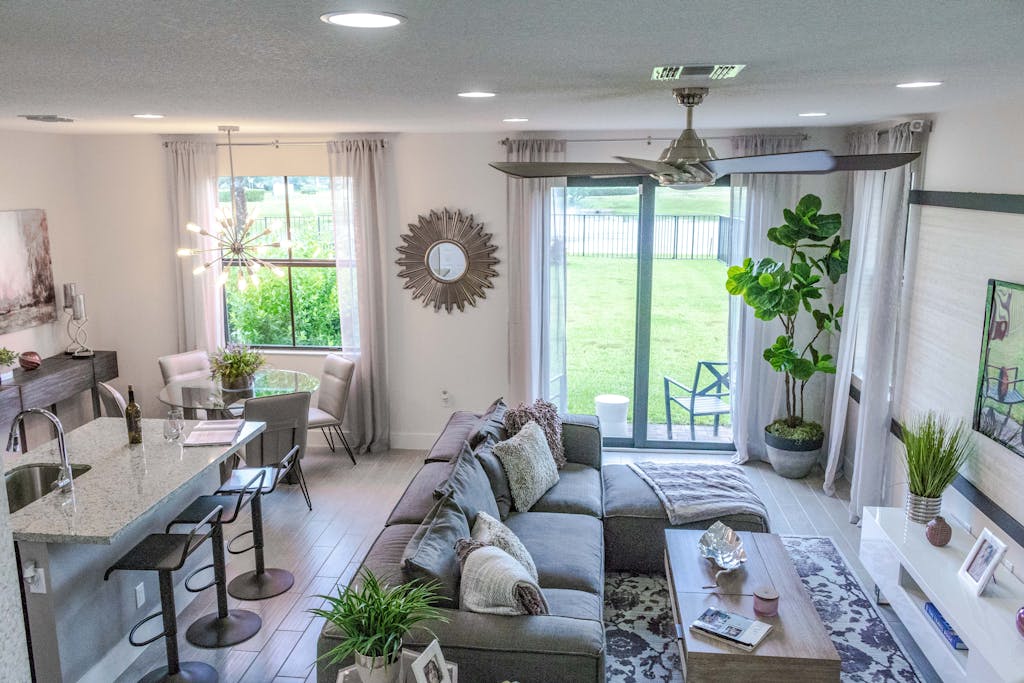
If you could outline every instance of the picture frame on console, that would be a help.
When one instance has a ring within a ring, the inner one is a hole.
[[[410,665],[416,683],[452,683],[448,667],[441,650],[438,640],[434,639],[425,649]]]
[[[985,528],[979,536],[960,569],[957,575],[972,588],[979,597],[994,575],[995,571],[1007,550],[1007,545],[992,533],[989,529]]]

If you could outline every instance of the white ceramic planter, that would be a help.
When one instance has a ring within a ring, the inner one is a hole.
[[[389,662],[385,657],[368,657],[355,652],[354,661],[362,683],[395,683],[401,667],[397,658]]]

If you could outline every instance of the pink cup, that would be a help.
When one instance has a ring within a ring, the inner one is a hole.
[[[758,616],[772,617],[777,616],[779,605],[779,595],[775,589],[770,586],[761,586],[754,590],[754,611]]]

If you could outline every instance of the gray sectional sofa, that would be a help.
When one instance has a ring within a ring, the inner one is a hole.
[[[619,571],[660,571],[666,515],[652,490],[640,491],[632,478],[643,484],[627,466],[602,468],[601,431],[596,416],[564,415],[562,438],[568,463],[559,471],[560,479],[528,512],[514,511],[500,462],[489,450],[504,434],[498,402],[482,414],[459,412],[453,414],[368,553],[362,566],[390,579],[437,578],[442,585],[443,612],[450,622],[429,624],[448,659],[458,664],[460,683],[515,681],[522,683],[601,683],[604,679],[603,591],[606,566]],[[550,613],[543,616],[503,616],[458,610],[458,565],[451,545],[471,528],[482,497],[492,497],[505,524],[516,533],[533,557]],[[724,518],[725,522],[739,530],[767,531],[767,520]],[[339,633],[328,623],[318,639],[318,656],[338,643]],[[340,666],[320,661],[317,683],[335,683]],[[410,634],[409,647],[425,646],[431,637],[423,632]],[[418,546],[421,550],[411,559],[408,548]],[[714,519],[690,527],[706,528]],[[607,557],[607,548],[615,549],[616,558]],[[610,503],[616,517],[606,518]]]

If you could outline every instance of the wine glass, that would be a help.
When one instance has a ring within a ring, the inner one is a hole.
[[[178,441],[184,429],[184,420],[182,410],[176,408],[169,411],[163,426],[163,435],[165,439],[170,442]]]

